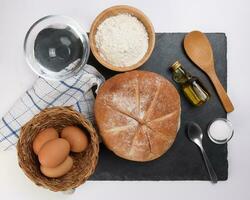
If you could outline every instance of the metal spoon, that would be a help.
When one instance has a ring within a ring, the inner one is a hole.
[[[202,131],[199,125],[193,122],[189,122],[191,123],[188,123],[188,127],[187,131],[189,139],[197,145],[200,149],[202,153],[209,175],[212,182],[213,183],[217,183],[217,176],[208,158],[202,145],[202,141],[203,135]]]

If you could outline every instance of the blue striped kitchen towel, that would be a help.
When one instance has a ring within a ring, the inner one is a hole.
[[[24,94],[5,115],[0,122],[0,150],[6,150],[11,149],[16,146],[18,140],[21,127],[27,122],[36,114],[45,108],[49,107],[58,106],[72,106],[78,111],[85,115],[91,122],[93,119],[93,110],[94,96],[91,89],[93,86],[97,86],[97,90],[104,81],[104,77],[93,67],[87,64],[76,76],[70,78],[63,81],[49,81],[44,79],[40,77],[36,80],[33,86],[28,90]]]

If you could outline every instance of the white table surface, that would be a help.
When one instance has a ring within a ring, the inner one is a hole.
[[[203,199],[233,199],[250,200],[249,182],[250,178],[250,158],[246,158],[250,151],[250,137],[248,121],[250,98],[248,81],[250,73],[249,59],[250,45],[249,39],[250,33],[250,0],[205,0],[174,0],[132,1],[64,0],[24,0],[20,1],[8,0],[0,0],[0,117],[4,114],[21,94],[30,86],[36,78],[25,62],[23,54],[23,42],[26,32],[33,22],[46,15],[53,14],[63,14],[73,17],[89,31],[91,23],[97,14],[109,6],[120,4],[127,4],[137,7],[146,13],[152,21],[157,32],[187,32],[196,29],[206,32],[225,32],[228,39],[228,93],[235,106],[235,111],[228,116],[235,128],[235,134],[229,145],[229,176],[227,181],[213,185],[209,182],[193,181],[127,182],[116,182],[108,181],[104,182],[90,181],[78,188],[74,195],[65,195],[61,193],[54,193],[34,185],[22,172],[17,164],[16,151],[0,152],[0,199],[26,199],[41,199],[45,200],[56,199],[84,199],[88,200],[95,199],[117,199],[121,200],[134,199]]]

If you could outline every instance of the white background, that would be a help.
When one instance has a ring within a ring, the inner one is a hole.
[[[145,199],[201,199],[205,200],[218,199],[250,199],[250,190],[249,186],[250,174],[250,143],[250,135],[248,121],[250,98],[249,92],[250,68],[249,64],[250,50],[250,0],[192,0],[138,1],[59,0],[44,0],[40,1],[30,0],[0,0],[0,117],[4,114],[21,94],[30,86],[36,77],[27,66],[24,59],[22,46],[25,34],[33,22],[46,15],[53,14],[62,14],[72,16],[88,31],[96,15],[109,6],[120,4],[127,4],[137,7],[146,13],[153,23],[157,32],[187,32],[196,29],[206,32],[226,32],[228,40],[228,93],[235,106],[235,111],[227,116],[235,126],[235,134],[229,145],[229,176],[228,181],[213,185],[209,182],[191,181],[135,182],[88,182],[80,187],[73,195],[64,195],[60,193],[54,193],[36,186],[28,180],[17,165],[16,151],[0,152],[0,199],[26,199],[41,199],[45,200],[56,199],[84,199],[88,200],[95,199]]]

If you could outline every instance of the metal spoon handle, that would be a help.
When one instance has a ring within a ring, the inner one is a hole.
[[[213,183],[217,183],[217,176],[212,166],[212,165],[207,156],[206,153],[202,147],[200,147],[203,157],[203,158],[205,162],[205,164],[207,168],[210,178]]]

